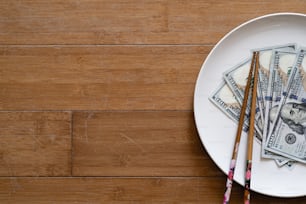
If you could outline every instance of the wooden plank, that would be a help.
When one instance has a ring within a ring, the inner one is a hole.
[[[59,204],[80,203],[89,203],[93,204],[100,203],[173,203],[204,203],[221,203],[222,200],[223,188],[225,178],[202,178],[4,178],[0,178],[0,203],[16,203],[47,204],[55,203]],[[241,188],[235,188],[232,195],[233,201],[243,200],[239,196]]]
[[[189,0],[187,5],[185,1],[177,0],[168,1],[164,0],[145,1],[141,0],[121,0],[117,1],[105,0],[101,1],[97,0],[81,0],[77,1],[71,0],[61,1],[57,0],[41,1],[30,0],[24,1],[12,0],[10,1],[1,1],[0,6],[1,10],[0,15],[0,44],[214,44],[226,33],[238,25],[250,19],[266,14],[278,12],[296,12],[305,13],[305,1],[301,0],[283,1],[273,0],[257,1],[221,0],[217,1],[213,0],[200,1],[196,0]]]
[[[71,114],[68,112],[0,112],[0,176],[69,176],[71,172],[71,137],[70,132]]]
[[[191,110],[195,83],[200,68],[211,47],[207,46],[83,46],[68,46],[26,47],[0,47],[0,110]]]
[[[218,169],[202,148],[200,141],[195,128],[192,112],[167,112],[161,111],[145,112],[81,112],[73,114],[73,175],[76,176],[211,176],[222,175],[221,171]]]
[[[127,203],[131,204],[144,203],[195,203],[204,203],[217,204],[222,202],[225,177],[204,177],[158,178],[66,178],[0,178],[0,202],[14,204],[51,204],[55,203],[60,204],[88,203],[92,204],[109,203]],[[293,204],[306,202],[306,197],[286,199],[287,198],[275,198],[257,194],[252,192],[251,202],[255,204],[271,204],[280,203]],[[234,183],[231,199],[231,203],[242,203],[243,199],[243,188]]]

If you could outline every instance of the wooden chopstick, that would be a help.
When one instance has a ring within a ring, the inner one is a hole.
[[[254,133],[255,116],[256,112],[256,108],[257,88],[258,79],[259,59],[259,54],[260,53],[256,52],[256,61],[255,65],[254,76],[251,105],[250,117],[250,121],[248,139],[247,159],[245,177],[244,199],[244,204],[249,204],[250,202],[250,190],[251,178],[252,158],[253,145]]]
[[[241,136],[242,130],[244,123],[245,112],[246,110],[248,99],[250,86],[251,86],[252,77],[253,73],[253,69],[256,56],[254,52],[253,54],[252,61],[250,66],[250,70],[248,76],[248,78],[245,90],[244,95],[243,103],[241,109],[239,122],[235,140],[234,147],[230,164],[230,166],[226,183],[226,189],[224,195],[223,204],[228,204],[230,199],[232,186],[236,163],[239,147]]]

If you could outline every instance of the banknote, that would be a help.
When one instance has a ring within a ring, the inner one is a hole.
[[[262,145],[264,146],[264,144],[266,140],[266,131],[268,131],[267,126],[268,125],[267,120],[270,121],[269,120],[266,114],[266,99],[268,98],[267,93],[268,95],[268,89],[271,88],[271,84],[269,84],[271,78],[270,74],[273,69],[273,64],[272,62],[275,55],[272,54],[274,50],[284,50],[291,51],[295,50],[296,46],[296,44],[287,44],[285,45],[275,46],[271,47],[263,48],[255,50],[260,52],[259,61],[259,80],[257,92],[258,98],[258,104],[261,115],[262,121],[264,121],[263,124],[263,141]],[[264,148],[262,148],[262,157],[267,158],[272,158],[276,159],[276,163],[280,166],[289,161],[289,159],[283,157],[269,151]]]
[[[259,49],[254,49],[254,51],[259,51],[259,78],[257,92],[257,101],[256,114],[255,119],[256,123],[255,127],[263,132],[266,125],[265,120],[265,100],[267,92],[269,86],[268,81],[269,83],[269,77],[271,61],[271,57],[274,49],[281,50],[295,50],[296,44],[291,43],[291,44],[280,45],[276,46],[263,48]],[[247,59],[237,65],[224,73],[224,78],[233,92],[237,98],[239,103],[241,104],[243,99],[244,91],[250,67],[251,59]],[[277,155],[266,150],[263,150],[264,154],[264,157],[278,159],[277,162],[278,164],[280,160],[285,160],[282,156]],[[248,101],[248,105],[247,112],[250,108],[250,104]]]
[[[271,57],[272,53],[272,50],[268,49],[269,50],[261,50],[259,54],[259,61],[258,80],[259,80],[258,83],[257,94],[258,106],[260,113],[261,120],[264,121],[264,114],[263,110],[265,109],[264,99],[266,95],[267,91],[268,83],[268,74],[270,66]],[[263,122],[263,129],[265,124]]]
[[[301,48],[296,52],[296,44],[290,44],[273,46],[257,49],[252,49],[251,52],[259,51],[259,67],[255,117],[255,139],[262,144],[261,157],[274,159],[279,167],[284,166],[291,170],[297,162],[306,163],[306,60],[304,54],[306,53],[305,48]],[[241,107],[251,65],[251,58],[248,58],[223,73],[223,80],[209,98],[216,106],[232,120],[236,123],[239,123]],[[249,132],[251,97],[248,98],[243,127],[244,132]]]
[[[241,107],[237,100],[236,96],[232,92],[224,81],[222,81],[218,88],[215,91],[210,97],[209,99],[224,113],[231,119],[235,122],[239,121],[240,115],[240,111]],[[243,127],[243,131],[247,132],[249,127],[247,117],[245,117],[245,124]]]
[[[306,49],[301,47],[297,54],[296,61],[290,72],[289,78],[279,105],[270,111],[270,117],[273,121],[267,138],[266,139],[265,148],[270,151],[294,160],[301,162],[306,163],[306,60],[305,55]]]
[[[263,122],[265,119],[265,99],[269,85],[268,83],[269,81],[269,75],[271,66],[272,56],[273,50],[286,51],[294,51],[296,48],[296,44],[292,43],[289,44],[272,46],[263,48],[255,49],[252,51],[258,51],[259,53],[259,66],[258,77],[259,79],[257,93],[258,101],[258,105],[260,112],[262,120]],[[265,123],[262,124],[265,125]]]
[[[265,105],[265,99],[267,92],[268,86],[268,82],[271,60],[272,52],[274,49],[281,50],[295,50],[297,44],[289,43],[291,44],[280,45],[258,49],[254,49],[253,51],[259,51],[259,78],[257,92],[257,98],[256,113],[255,117],[256,121],[256,127],[263,132],[264,127],[265,125],[264,121]],[[241,105],[243,100],[244,94],[244,90],[246,85],[251,63],[251,59],[248,58],[225,72],[223,74],[224,79],[237,98],[240,105]],[[250,99],[248,102],[247,113],[250,109]]]
[[[290,170],[292,170],[296,164],[297,162],[298,161],[291,160],[289,161],[284,165]]]
[[[294,64],[296,56],[296,52],[282,51],[274,50],[272,55],[271,64],[268,83],[267,92],[265,99],[265,114],[264,123],[265,125],[263,130],[262,153],[262,157],[267,158],[276,158],[275,154],[268,151],[264,148],[269,129],[273,121],[271,119],[269,114],[271,110],[271,114],[279,104],[284,90],[284,88],[287,83],[288,77],[291,70]],[[277,158],[281,158],[279,155]]]
[[[226,82],[228,86],[232,91],[236,97],[239,104],[242,105],[242,103],[244,96],[244,91],[246,86],[247,80],[251,65],[251,59],[249,58],[245,60],[244,60],[232,68],[227,71],[223,73],[223,77]],[[257,98],[256,104],[257,104],[256,108],[255,119],[255,127],[259,132],[261,136],[262,134],[262,128],[263,124],[261,120],[260,110],[259,109],[258,104],[258,100]],[[251,97],[249,97],[247,104],[246,113],[250,113],[251,101]]]
[[[274,159],[276,163],[279,167],[281,167],[289,163],[290,164],[292,164],[288,162],[291,160],[287,159]]]
[[[251,58],[247,58],[249,59],[244,60],[232,68],[228,70],[223,73],[223,77],[226,82],[231,90],[232,90],[238,101],[241,106],[242,104],[244,95],[244,91],[247,83],[248,75],[250,70],[251,62]]]
[[[209,98],[212,103],[213,103],[224,113],[231,119],[236,123],[238,123],[240,118],[241,105],[239,103],[236,97],[228,86],[225,81],[222,81],[218,88],[216,90]],[[249,128],[249,116],[250,115],[246,114],[244,119],[243,130],[245,132],[247,132]],[[257,129],[256,130],[255,128],[256,132],[255,136],[258,142],[261,142],[262,136],[261,132]]]

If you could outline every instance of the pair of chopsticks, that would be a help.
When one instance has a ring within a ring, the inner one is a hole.
[[[250,69],[248,77],[247,84],[245,89],[243,102],[241,110],[237,133],[236,134],[235,142],[231,160],[227,179],[226,184],[226,190],[224,196],[223,204],[228,204],[229,202],[232,188],[233,180],[236,164],[238,153],[241,136],[247,104],[248,100],[249,92],[251,88],[252,80],[252,76],[254,75],[251,103],[250,119],[248,139],[247,161],[246,168],[245,177],[244,204],[250,204],[250,190],[251,176],[252,156],[253,144],[254,132],[254,128],[256,108],[256,100],[257,86],[258,78],[259,56],[259,52],[253,52],[253,55]],[[255,63],[255,68],[253,67]]]

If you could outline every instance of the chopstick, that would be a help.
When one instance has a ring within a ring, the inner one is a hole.
[[[247,82],[245,90],[244,95],[243,103],[241,109],[239,122],[235,140],[234,147],[230,164],[230,166],[226,183],[226,191],[225,189],[223,204],[228,204],[230,199],[234,174],[235,170],[237,157],[238,153],[241,136],[243,126],[244,122],[245,113],[247,105],[248,99],[249,91],[251,84],[253,72],[253,66],[255,61],[256,55],[254,51],[253,55]]]
[[[252,95],[251,106],[250,117],[250,121],[248,139],[247,162],[246,160],[246,164],[245,180],[244,197],[244,204],[249,204],[250,202],[250,190],[251,178],[252,158],[253,145],[254,131],[255,118],[256,110],[256,100],[258,77],[259,58],[259,54],[260,53],[256,52],[256,60],[254,73],[254,77]]]

